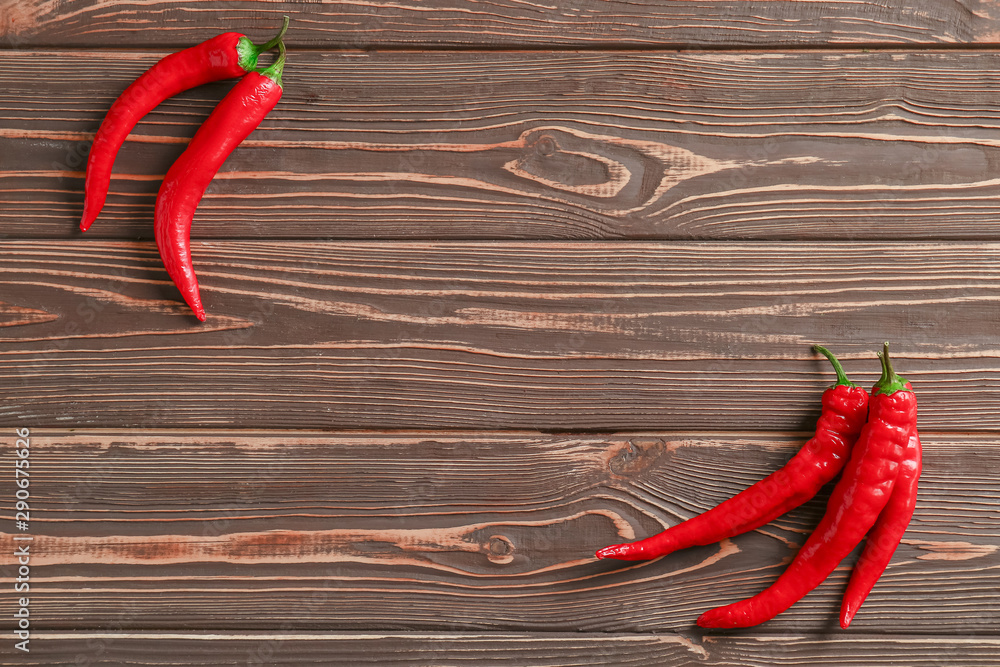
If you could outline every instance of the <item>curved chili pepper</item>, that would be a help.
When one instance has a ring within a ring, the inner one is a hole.
[[[261,72],[253,71],[244,76],[220,102],[196,133],[187,148],[169,169],[158,192],[154,213],[154,234],[163,264],[198,319],[204,321],[205,317],[190,251],[190,229],[194,213],[209,184],[227,157],[260,123],[278,102],[282,94],[281,76],[285,60],[285,46],[279,41],[280,55],[271,66]]]
[[[280,32],[265,44],[257,46],[244,35],[234,32],[223,33],[200,44],[164,57],[133,82],[113,103],[96,134],[89,154],[84,187],[84,209],[80,225],[81,231],[87,231],[104,206],[110,182],[112,167],[118,152],[127,137],[139,120],[165,100],[185,90],[214,81],[241,76],[256,69],[259,54],[268,51],[279,43],[288,26],[287,15]]]
[[[839,481],[831,494],[824,517],[785,571],[770,587],[751,598],[703,613],[697,620],[699,626],[709,628],[749,627],[767,621],[788,608],[821,583],[856,546],[873,525],[888,502],[899,473],[905,450],[916,430],[917,404],[911,385],[892,371],[887,342],[881,357],[882,375],[873,389],[870,401],[870,415]]]
[[[914,431],[907,446],[899,474],[889,500],[866,539],[864,548],[854,568],[842,602],[840,623],[842,628],[847,628],[888,564],[909,524],[915,508],[919,477],[922,469],[922,450],[918,433]]]
[[[622,560],[639,560],[656,558],[684,548],[709,544],[758,528],[810,499],[842,469],[865,423],[868,412],[869,395],[866,391],[850,382],[838,360],[826,348],[815,346],[832,364],[839,380],[822,395],[822,411],[813,437],[780,469],[731,498],[711,509],[651,537],[636,542],[609,546],[596,552],[597,558],[612,558]]]

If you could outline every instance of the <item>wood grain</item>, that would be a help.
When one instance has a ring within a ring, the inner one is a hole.
[[[307,633],[282,631],[271,633],[199,633],[191,632],[107,634],[97,633],[45,633],[39,637],[37,653],[19,662],[23,665],[77,664],[73,660],[88,660],[88,665],[204,665],[208,667],[259,665],[460,665],[464,664],[544,667],[598,665],[640,665],[656,664],[691,665],[695,659],[703,666],[707,651],[681,636],[625,635],[581,635],[577,633],[403,633],[396,631],[373,633]]]
[[[32,653],[15,652],[10,622],[0,622],[0,665],[151,665],[844,665],[999,666],[1000,597],[998,265],[1000,9],[993,2],[579,1],[566,6],[506,0],[180,3],[161,0],[0,0],[0,427],[32,428]],[[875,350],[884,339],[919,393],[927,463],[915,519],[892,563],[848,633],[838,629],[836,613],[853,555],[818,589],[769,624],[736,633],[698,631],[692,623],[702,610],[755,593],[775,579],[822,512],[825,494],[758,531],[649,563],[598,563],[594,548],[657,532],[713,505],[780,466],[809,435],[831,369],[808,348],[825,342],[863,385],[876,379]],[[182,307],[151,242],[151,212],[159,179],[232,82],[209,85],[170,99],[140,124],[117,161],[109,205],[86,237],[77,232],[88,143],[113,98],[159,57],[229,29],[267,38],[285,13],[292,18],[285,98],[217,176],[195,218],[195,257],[211,318],[201,326]],[[0,618],[13,619],[11,534],[0,532]],[[11,531],[14,478],[0,477],[0,530]]]
[[[633,2],[583,0],[568,6],[498,0],[486,4],[465,0],[445,2],[229,2],[201,7],[197,11],[162,0],[144,3],[117,1],[96,3],[78,0],[55,3],[39,0],[5,0],[0,13],[0,42],[12,45],[105,47],[108,43],[135,46],[157,45],[188,46],[227,29],[245,32],[262,42],[275,31],[284,13],[293,20],[287,39],[291,45],[322,48],[449,47],[515,48],[520,46],[603,48],[610,46],[660,47],[697,46],[710,47],[851,44],[944,45],[995,41],[1000,17],[993,4],[968,0],[946,3],[854,3],[841,0],[830,2],[763,2],[706,0],[695,5],[679,0]]]
[[[1000,644],[994,639],[932,636],[906,637],[854,633],[844,637],[787,636],[773,637],[708,636],[693,640],[682,635],[649,634],[513,633],[308,633],[283,631],[271,633],[121,632],[40,633],[32,653],[19,658],[17,665],[49,667],[58,664],[119,665],[137,666],[165,665],[217,667],[255,665],[459,665],[463,664],[544,667],[599,665],[697,667],[771,667],[776,664],[824,667],[844,664],[845,654],[872,667],[897,666],[902,662],[917,667],[995,667]]]
[[[854,380],[867,385],[877,379],[876,349],[890,339],[898,368],[920,391],[922,425],[937,430],[1000,429],[1000,369],[996,341],[1000,246],[993,244],[913,244],[826,243],[820,251],[810,243],[529,243],[199,242],[193,251],[210,319],[200,326],[181,302],[151,243],[79,241],[8,241],[0,244],[0,378],[6,392],[0,422],[7,425],[382,428],[805,430],[813,427],[820,392],[832,380],[831,368],[810,346],[823,343],[843,357]]]
[[[694,632],[693,620],[705,609],[753,594],[775,578],[820,517],[826,493],[758,531],[642,564],[595,561],[593,551],[606,544],[643,537],[703,511],[776,469],[805,442],[802,434],[619,433],[600,436],[523,433],[368,433],[203,431],[32,430],[31,612],[40,630],[118,627],[122,631],[149,629],[363,630],[374,627],[421,631],[442,630],[636,632]],[[920,497],[913,522],[891,564],[855,621],[854,631],[908,634],[993,633],[1000,615],[999,495],[992,473],[1000,462],[996,435],[928,434]],[[825,633],[834,629],[849,560],[824,584],[758,633]],[[0,598],[0,614],[11,617],[13,598]]]
[[[199,207],[192,233],[200,238],[427,239],[769,239],[996,240],[1000,195],[1000,111],[996,103],[1000,54],[992,52],[619,53],[291,53],[285,95],[276,109],[226,163]],[[83,168],[90,140],[114,97],[163,53],[103,52],[10,52],[0,80],[0,234],[15,238],[75,238],[82,207]],[[143,121],[119,154],[107,206],[87,237],[152,239],[152,208],[161,177],[231,83],[217,83],[170,99]]]

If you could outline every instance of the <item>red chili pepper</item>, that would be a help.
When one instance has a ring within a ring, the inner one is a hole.
[[[785,466],[716,507],[653,536],[636,542],[605,547],[596,553],[596,557],[626,560],[639,560],[656,558],[680,549],[713,543],[757,528],[811,499],[820,489],[840,472],[866,421],[869,398],[868,393],[848,380],[838,360],[825,347],[815,347],[831,361],[838,378],[837,383],[826,390],[821,398],[823,408],[814,435]]]
[[[278,102],[282,94],[281,76],[285,60],[285,47],[279,41],[280,55],[273,65],[260,72],[251,72],[242,78],[217,106],[195,134],[187,148],[169,169],[158,192],[154,213],[155,238],[164,266],[199,320],[205,320],[205,312],[201,302],[197,278],[194,272],[190,250],[190,231],[193,215],[207,187],[227,157],[260,123]]]
[[[841,627],[847,628],[888,564],[909,524],[915,508],[918,483],[922,468],[922,450],[918,434],[914,431],[907,446],[899,474],[890,496],[889,500],[866,539],[862,553],[854,567],[841,607]]]
[[[892,370],[887,343],[882,354],[882,376],[873,389],[870,404],[870,415],[839,481],[831,494],[824,517],[783,574],[766,590],[748,599],[704,612],[697,621],[699,626],[709,628],[749,627],[767,621],[788,608],[821,583],[856,546],[876,521],[888,502],[901,469],[901,463],[911,439],[916,432],[917,404],[911,385]]]
[[[131,84],[113,103],[95,136],[88,159],[84,190],[84,211],[80,225],[81,231],[87,231],[104,206],[109,186],[113,163],[125,139],[141,118],[165,100],[185,90],[214,81],[241,76],[256,69],[259,54],[269,50],[278,44],[288,27],[288,19],[286,15],[281,31],[264,45],[257,46],[244,35],[234,32],[221,34],[195,46],[167,56],[155,64]]]

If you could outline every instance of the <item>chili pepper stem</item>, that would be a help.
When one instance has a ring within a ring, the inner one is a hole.
[[[882,374],[879,380],[873,387],[874,392],[890,395],[898,391],[907,390],[908,381],[895,373],[889,355],[889,342],[884,342],[883,350],[878,354],[882,367]]]
[[[256,69],[259,55],[268,51],[279,45],[289,26],[289,17],[284,15],[282,28],[276,35],[262,45],[256,45],[248,38],[242,36],[237,45],[237,51],[239,55],[239,64],[248,72]]]
[[[813,349],[825,356],[831,363],[837,376],[837,382],[832,386],[841,386],[854,387],[856,385],[848,379],[844,370],[838,359],[827,349],[824,347],[816,344]]]
[[[266,68],[259,70],[260,74],[271,79],[280,86],[282,86],[282,76],[286,58],[286,50],[283,42],[278,41],[279,55],[275,62]]]

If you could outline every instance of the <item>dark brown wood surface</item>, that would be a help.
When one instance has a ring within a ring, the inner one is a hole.
[[[577,2],[571,7],[518,2],[0,2],[0,444],[5,450],[0,486],[0,665],[1000,665],[1000,109],[1000,11],[993,3]],[[833,372],[811,345],[827,344],[857,382],[869,386],[879,374],[875,353],[885,339],[920,397],[925,466],[915,517],[894,558],[849,631],[837,625],[839,602],[856,552],[811,594],[769,623],[739,632],[702,631],[693,622],[702,611],[754,594],[775,580],[820,518],[830,490],[757,531],[646,563],[596,561],[595,548],[647,536],[702,512],[776,469],[808,439]],[[209,320],[199,324],[179,299],[152,242],[152,209],[161,177],[232,82],[205,85],[162,104],[138,126],[116,161],[108,204],[90,232],[79,233],[84,166],[93,133],[120,90],[163,55],[229,29],[265,40],[285,13],[291,17],[284,99],[221,169],[197,211],[193,250]],[[31,652],[16,650],[17,570],[16,538],[30,538]],[[15,525],[17,428],[31,430],[30,530]]]
[[[808,2],[728,0],[671,0],[632,2],[621,0],[583,0],[567,5],[498,0],[489,3],[461,0],[427,3],[418,1],[327,2],[309,1],[190,3],[112,1],[97,3],[80,0],[4,0],[0,23],[0,39],[19,48],[27,45],[96,47],[161,45],[186,46],[206,38],[219,28],[245,32],[261,42],[275,32],[283,14],[295,16],[298,25],[288,38],[289,45],[330,49],[403,47],[416,49],[454,47],[502,48],[558,46],[589,49],[622,46],[657,48],[683,46],[713,47],[794,45],[821,46],[833,44],[955,45],[996,42],[1000,21],[1000,11],[993,3],[980,0],[958,0],[946,3],[848,2]]]
[[[200,426],[316,428],[439,428],[799,430],[812,429],[820,394],[833,377],[829,364],[810,349],[816,342],[833,346],[857,381],[872,384],[879,375],[875,351],[883,339],[893,340],[898,367],[920,388],[923,429],[1000,429],[1000,412],[983,408],[1000,404],[1000,362],[995,337],[1000,279],[1000,247],[993,244],[902,243],[653,243],[205,241],[193,246],[210,319],[200,326],[177,297],[152,242],[94,241],[87,239],[0,242],[5,290],[0,376],[8,390],[0,421],[13,429],[29,416],[48,425],[61,420],[80,426]]]
[[[36,487],[33,574],[45,583],[32,609],[52,629],[77,629],[95,615],[131,629],[166,628],[266,631],[286,622],[289,628],[392,628],[469,630],[686,632],[701,611],[762,589],[778,573],[821,515],[826,493],[756,532],[650,563],[593,563],[593,545],[646,537],[719,503],[733,486],[747,486],[779,466],[801,445],[801,435],[777,433],[648,433],[553,436],[499,432],[330,435],[323,432],[145,431],[35,432],[40,448],[32,460]],[[893,562],[856,620],[856,631],[937,634],[945,631],[989,633],[988,611],[1000,609],[1000,591],[991,585],[999,559],[1000,491],[976,489],[1000,463],[1000,448],[989,435],[931,434],[925,437],[927,469],[915,518]],[[849,562],[824,584],[761,630],[767,633],[832,632]],[[934,607],[912,605],[913,589],[939,600]],[[962,454],[972,449],[978,452],[974,464]],[[253,586],[233,586],[248,578]]]
[[[632,665],[668,665],[680,667],[770,667],[777,664],[802,664],[821,667],[845,664],[845,654],[872,667],[907,665],[988,667],[995,665],[1000,645],[994,639],[958,639],[948,636],[893,636],[856,633],[849,638],[802,635],[769,637],[731,635],[707,636],[697,643],[683,636],[662,634],[508,633],[315,633],[283,631],[268,633],[129,632],[125,633],[44,633],[38,638],[47,647],[43,655],[26,657],[17,664],[40,667],[55,664],[209,666],[280,665],[496,665],[529,664],[534,667]]]
[[[489,52],[291,53],[286,96],[253,136],[231,157],[199,208],[193,234],[204,238],[439,239],[995,239],[1000,197],[1000,113],[994,101],[1000,81],[1000,56],[994,52],[853,51],[758,52]],[[0,94],[0,110],[8,119],[0,134],[0,234],[21,238],[73,238],[81,204],[85,158],[91,138],[112,101],[128,83],[166,52],[12,51]],[[161,105],[138,127],[118,156],[108,204],[87,237],[150,240],[153,202],[162,176],[230,83],[224,82],[189,91]]]

